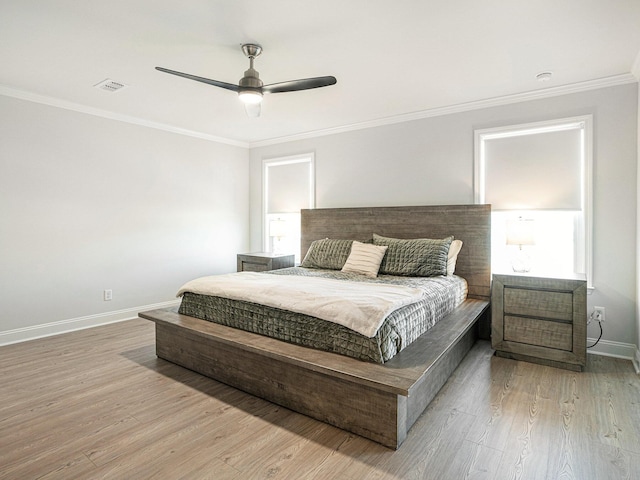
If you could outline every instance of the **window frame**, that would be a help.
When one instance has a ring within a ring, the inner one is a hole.
[[[263,250],[268,253],[271,250],[267,216],[270,214],[267,212],[269,196],[269,168],[300,163],[309,163],[309,169],[308,183],[309,191],[309,206],[305,208],[315,208],[315,152],[307,152],[300,154],[263,159],[262,176],[262,240]],[[296,258],[300,256],[299,245],[296,254]]]
[[[578,242],[574,241],[574,249],[575,255],[579,255],[583,248],[584,270],[589,290],[593,289],[593,147],[593,115],[585,115],[534,122],[474,130],[474,203],[479,204],[485,203],[485,141],[512,136],[534,134],[564,130],[571,128],[579,128],[582,132],[582,166],[581,170],[583,223],[581,230],[583,235],[583,241]]]

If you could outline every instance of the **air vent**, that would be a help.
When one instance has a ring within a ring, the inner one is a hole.
[[[114,92],[123,88],[127,86],[125,84],[111,80],[112,79],[105,79],[105,80],[95,85],[93,85],[97,88],[107,91]]]

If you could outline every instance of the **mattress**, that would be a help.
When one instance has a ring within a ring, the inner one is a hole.
[[[400,308],[388,315],[374,337],[367,337],[338,324],[310,316],[246,301],[242,301],[187,292],[183,295],[179,313],[274,338],[303,346],[345,355],[361,360],[378,363],[386,362],[437,323],[466,299],[467,285],[464,279],[455,275],[430,277],[411,277],[386,275],[370,278],[338,271],[299,267],[263,272],[264,275],[296,275],[313,276],[336,279],[348,282],[366,282],[402,285],[422,290],[426,294],[418,301]]]

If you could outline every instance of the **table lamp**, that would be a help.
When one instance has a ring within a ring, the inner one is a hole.
[[[531,271],[531,260],[530,256],[523,246],[528,246],[535,245],[535,227],[533,219],[524,219],[520,217],[516,219],[507,220],[507,245],[515,245],[519,247],[512,260],[512,267],[514,272],[525,273]]]

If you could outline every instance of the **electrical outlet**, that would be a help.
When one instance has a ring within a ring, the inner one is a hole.
[[[605,307],[594,306],[593,318],[594,320],[600,322],[600,323],[604,323],[605,319]]]
[[[111,301],[113,297],[112,290],[110,289],[105,289],[103,293],[103,297],[104,301]]]

